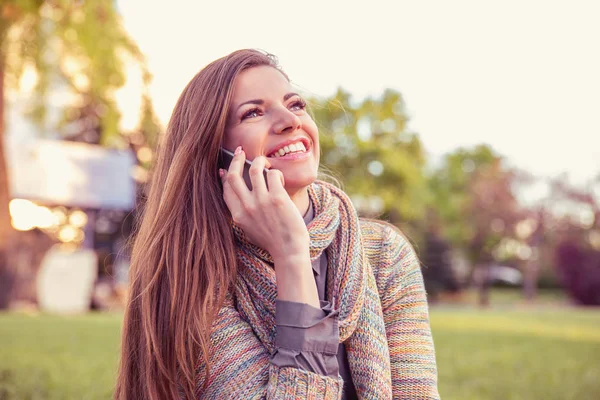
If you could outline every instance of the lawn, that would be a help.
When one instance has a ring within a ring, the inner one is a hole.
[[[517,310],[501,309],[481,311],[470,308],[434,308],[431,317],[438,362],[440,394],[444,400],[526,399],[593,400],[600,399],[600,310],[578,310],[561,307]],[[33,316],[18,314],[0,314],[0,400],[69,399],[109,399],[112,391],[119,343],[120,314],[91,314],[77,317]]]
[[[431,320],[438,360],[439,389],[443,399],[481,400],[486,399],[511,400],[515,399],[592,400],[600,399],[600,310],[547,310],[514,311],[433,310]]]

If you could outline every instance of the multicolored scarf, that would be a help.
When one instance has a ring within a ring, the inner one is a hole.
[[[360,398],[391,398],[390,360],[382,311],[374,276],[364,250],[358,216],[348,196],[337,187],[318,180],[309,187],[309,196],[314,208],[315,217],[307,226],[310,237],[310,258],[315,261],[325,250],[328,258],[327,287],[327,297],[338,314],[340,342],[344,342],[348,356],[352,378]],[[263,345],[272,356],[275,352],[274,341],[276,332],[275,315],[275,301],[277,296],[276,279],[272,258],[266,251],[248,242],[242,230],[234,225],[234,230],[238,246],[238,277],[235,289],[236,306],[242,318],[248,322]],[[353,356],[355,351],[360,353],[362,362],[358,364]]]

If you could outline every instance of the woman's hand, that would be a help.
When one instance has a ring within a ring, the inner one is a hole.
[[[277,283],[278,299],[308,304],[318,308],[320,304],[312,270],[309,249],[310,238],[303,219],[295,205],[284,188],[283,174],[277,170],[269,170],[267,174],[268,188],[263,177],[263,170],[267,164],[266,157],[255,158],[250,169],[250,175],[253,190],[249,190],[243,178],[245,154],[238,146],[228,171],[220,170],[223,187],[223,196],[235,223],[240,226],[250,241],[270,253],[274,261]]]
[[[243,171],[245,160],[245,152],[238,146],[228,171],[221,170],[221,175],[224,199],[231,213],[234,222],[241,227],[248,238],[252,243],[268,251],[275,260],[285,255],[295,255],[309,252],[309,235],[302,217],[295,205],[284,188],[284,179],[282,173],[278,170],[269,170],[267,174],[268,188],[263,177],[263,171],[268,162],[266,158],[262,156],[255,158],[250,169],[250,175],[253,190],[249,190],[243,178]]]

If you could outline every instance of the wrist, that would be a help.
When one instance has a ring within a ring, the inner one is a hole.
[[[274,262],[274,266],[276,270],[285,270],[290,272],[295,270],[300,271],[305,270],[307,266],[311,269],[312,267],[311,265],[309,249],[303,251],[297,250],[299,251],[280,253],[273,255],[272,256]]]
[[[308,304],[316,308],[320,308],[320,304],[309,253],[307,250],[305,253],[290,255],[276,259],[274,264],[276,277],[277,291],[277,299],[282,300]]]
[[[310,261],[309,238],[305,241],[298,240],[293,243],[289,243],[288,245],[281,246],[276,249],[269,251],[272,257],[275,264],[287,264],[301,262],[306,260]]]

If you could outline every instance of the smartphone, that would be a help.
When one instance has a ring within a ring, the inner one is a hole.
[[[221,147],[220,150],[221,150],[220,163],[220,168],[228,170],[231,162],[234,156],[234,154],[230,151]],[[252,162],[246,159],[245,161],[243,173],[243,178],[249,190],[252,190],[252,186],[249,171]],[[263,171],[263,175],[268,188],[267,171],[266,167]]]

